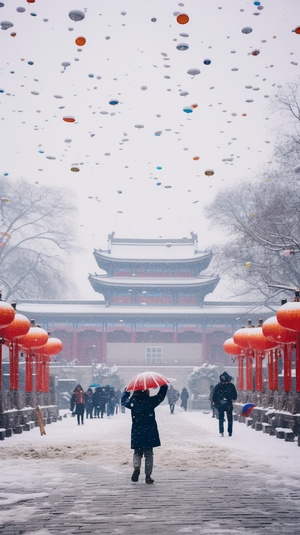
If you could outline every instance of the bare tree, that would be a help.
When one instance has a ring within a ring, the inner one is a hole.
[[[232,287],[232,292],[241,295],[252,293],[257,297],[259,291],[265,298],[271,294],[267,283],[283,283],[290,286],[300,287],[300,195],[298,183],[295,179],[295,173],[285,173],[281,169],[272,173],[267,173],[258,180],[251,183],[241,183],[238,187],[218,193],[214,201],[206,210],[206,214],[214,226],[220,226],[228,231],[228,242],[219,249],[219,255],[215,255],[220,273],[234,280]]]
[[[48,298],[52,299],[66,295],[69,287],[68,278],[66,270],[66,254],[72,250],[74,235],[72,220],[76,211],[71,193],[66,189],[36,186],[23,181],[13,182],[2,177],[0,184],[0,284],[4,299],[13,298],[26,298],[35,299]]]

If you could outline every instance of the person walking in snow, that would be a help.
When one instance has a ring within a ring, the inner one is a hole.
[[[134,391],[131,397],[129,392],[125,389],[122,395],[121,404],[131,410],[132,425],[131,430],[131,447],[134,451],[133,456],[133,466],[134,470],[130,481],[137,482],[139,478],[141,466],[142,457],[145,456],[145,480],[146,484],[150,484],[155,483],[151,476],[153,469],[153,448],[161,445],[154,409],[163,401],[167,393],[168,388],[167,384],[160,387],[158,394],[150,396],[149,390],[144,390]]]
[[[92,420],[93,416],[93,406],[94,408],[93,399],[93,393],[92,388],[88,388],[85,395],[85,403],[86,417],[88,420],[89,416]]]
[[[75,388],[72,395],[71,400],[71,411],[73,411],[75,407],[75,413],[77,416],[77,421],[78,425],[82,424],[83,426],[84,422],[85,402],[86,398],[85,393],[81,385],[79,383]]]
[[[175,405],[179,397],[179,391],[175,389],[174,389],[172,385],[171,384],[167,394],[169,406],[170,406],[170,413],[173,414],[174,414]]]
[[[186,412],[187,408],[187,404],[189,396],[189,395],[188,391],[186,387],[183,387],[180,395],[181,401],[181,406]]]
[[[220,436],[224,436],[224,413],[226,412],[227,416],[228,426],[228,434],[231,438],[232,434],[233,422],[233,403],[237,398],[237,393],[235,385],[231,382],[232,378],[227,372],[223,372],[220,376],[220,382],[215,386],[212,399],[215,407],[217,408],[219,416],[219,428]]]

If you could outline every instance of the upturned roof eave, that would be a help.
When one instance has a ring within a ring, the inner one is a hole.
[[[114,264],[118,263],[127,264],[191,264],[189,263],[195,264],[210,260],[211,260],[212,256],[212,251],[196,252],[194,257],[180,258],[179,257],[173,258],[132,258],[114,257],[110,252],[97,249],[94,249],[93,253],[98,263],[99,267],[101,267],[98,261],[102,260],[106,263],[110,263]]]
[[[99,289],[102,288],[106,289],[110,288],[143,288],[145,287],[152,288],[204,288],[213,286],[215,288],[220,279],[219,276],[208,278],[198,278],[200,279],[191,278],[191,281],[188,280],[182,281],[180,279],[175,281],[174,278],[166,278],[155,281],[155,278],[147,279],[136,277],[128,278],[127,281],[124,277],[122,280],[107,276],[89,275],[89,280],[93,287],[97,286]]]

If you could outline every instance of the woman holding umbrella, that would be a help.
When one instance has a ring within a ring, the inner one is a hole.
[[[147,484],[151,484],[155,482],[151,477],[153,466],[153,447],[160,447],[160,439],[154,410],[165,398],[168,389],[167,380],[159,374],[151,374],[153,380],[153,375],[159,376],[158,382],[154,385],[152,381],[143,380],[137,380],[140,376],[144,376],[149,372],[145,372],[132,380],[128,386],[124,391],[121,400],[121,404],[131,410],[132,423],[131,434],[131,447],[134,451],[133,456],[133,466],[134,470],[131,479],[134,483],[138,481],[140,473],[142,457],[145,456],[145,480]],[[149,392],[149,388],[156,388],[160,386],[159,392],[155,396],[150,396]],[[132,395],[130,398],[130,390],[134,390]]]

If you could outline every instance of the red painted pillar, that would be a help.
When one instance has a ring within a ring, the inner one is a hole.
[[[269,350],[268,355],[268,384],[269,390],[275,390],[274,377],[274,350]]]
[[[36,367],[36,392],[43,392],[42,387],[42,359],[41,355],[37,352],[35,353]]]
[[[300,390],[300,332],[297,333],[296,348],[295,366],[296,370],[296,392],[299,392]]]
[[[78,359],[79,355],[78,354],[78,336],[77,331],[73,331],[72,342],[72,360],[77,359]]]
[[[42,392],[46,392],[48,391],[47,388],[47,364],[48,356],[44,355],[40,355],[41,376],[41,390]]]
[[[45,392],[49,393],[50,387],[50,356],[46,355],[45,356],[45,380],[44,384],[45,388]]]
[[[238,390],[243,391],[244,389],[244,355],[239,355],[238,358]]]
[[[252,354],[252,350],[247,350],[246,353],[246,390],[253,390],[253,369]]]
[[[106,331],[102,333],[102,362],[105,363],[106,363],[107,359],[107,333]]]
[[[33,390],[33,357],[30,349],[28,349],[26,353],[25,362],[25,392],[30,392],[30,394]]]
[[[0,390],[2,390],[2,344],[0,341]]]
[[[207,334],[206,332],[202,332],[202,362],[210,363],[209,362],[209,361],[207,349]]]
[[[173,341],[172,339],[173,343],[177,343],[178,341],[178,334],[177,332],[173,332]]]
[[[279,352],[278,348],[275,349],[271,351],[273,351],[273,390],[279,391],[278,390],[279,379],[278,374],[278,362],[279,356],[278,352]]]
[[[133,331],[131,333],[131,341],[132,343],[136,343],[136,333],[137,332]]]
[[[264,356],[260,351],[256,351],[256,357],[255,355],[256,365],[256,387],[256,391],[261,392],[262,390],[263,379],[262,376],[262,363]]]
[[[18,349],[18,343],[16,342],[11,342],[10,345],[9,349],[10,369],[10,390],[18,390],[19,386],[19,370]]]
[[[284,344],[284,367],[283,365],[284,373],[284,392],[291,392],[292,388],[292,360],[293,344],[288,343],[290,344]]]

